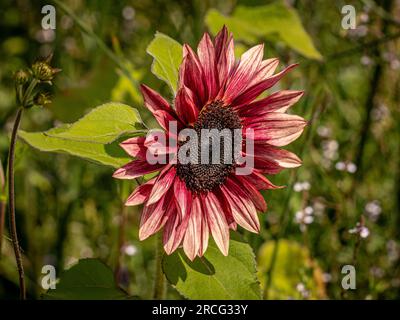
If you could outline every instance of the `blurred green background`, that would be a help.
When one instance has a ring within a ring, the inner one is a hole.
[[[89,33],[78,25],[76,20],[51,1],[0,0],[0,156],[3,170],[6,166],[10,132],[16,111],[12,73],[29,65],[37,58],[54,52],[53,65],[63,70],[55,79],[53,103],[46,109],[35,107],[25,113],[21,128],[27,131],[41,131],[62,123],[75,121],[94,107],[108,101],[122,102],[137,108],[150,128],[156,124],[143,106],[137,83],[144,83],[172,99],[169,88],[150,72],[152,60],[146,49],[157,30],[194,48],[206,30],[214,33],[224,22],[234,32],[237,55],[256,43],[265,42],[265,57],[279,57],[282,66],[297,61],[301,65],[273,89],[305,89],[305,95],[292,111],[310,120],[310,125],[300,139],[287,148],[302,156],[304,166],[271,177],[272,181],[288,188],[264,192],[270,210],[260,216],[263,226],[260,236],[241,231],[256,253],[260,279],[264,287],[266,277],[270,276],[268,298],[287,299],[398,299],[400,295],[400,81],[400,3],[396,1],[261,1],[257,0],[229,1],[204,0],[182,1],[151,0],[129,1],[63,1],[85,25]],[[29,298],[39,298],[43,290],[40,285],[42,265],[53,264],[59,272],[84,257],[98,257],[112,267],[120,285],[133,295],[149,299],[153,284],[154,237],[143,242],[138,241],[139,208],[123,208],[122,201],[136,185],[117,181],[111,177],[113,170],[68,155],[41,153],[18,141],[16,177],[16,208],[19,236],[24,256]],[[6,217],[0,261],[0,299],[18,299],[18,280]],[[341,285],[341,267],[347,264],[356,265],[358,289],[345,291]],[[56,7],[56,30],[43,30],[41,8],[50,3]],[[356,10],[357,29],[343,30],[341,8],[350,3]],[[269,268],[277,237],[276,264],[272,273]],[[171,286],[167,298],[182,298]],[[118,67],[116,60],[130,72],[130,80]],[[107,46],[115,59],[99,46],[99,42]]]

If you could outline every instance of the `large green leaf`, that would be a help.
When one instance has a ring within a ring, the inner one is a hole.
[[[232,31],[235,37],[249,43],[254,43],[259,39],[271,35],[276,35],[290,47],[306,57],[314,59],[322,59],[321,55],[315,47],[310,37],[303,27],[300,19],[296,11],[292,8],[279,1],[268,5],[251,7],[238,6],[231,16],[229,17],[223,15],[215,9],[210,9],[206,16],[206,23],[213,34],[216,34],[224,24]]]
[[[123,134],[135,133],[142,128],[142,121],[137,110],[125,104],[111,102],[104,104],[93,109],[83,117],[74,123],[64,126],[62,130],[51,130],[46,132],[44,135],[65,139],[84,142],[88,142],[104,144],[110,143],[114,141]]]
[[[46,132],[37,132],[31,133],[20,130],[18,134],[23,140],[31,146],[41,151],[64,153],[80,157],[96,163],[114,167],[117,168],[125,164],[131,160],[117,143],[104,144],[76,141],[58,138],[47,135],[50,131],[51,135],[55,129],[52,129]]]
[[[113,273],[111,269],[102,262],[96,259],[82,259],[75,265],[63,273],[56,285],[56,289],[49,289],[47,293],[43,295],[43,299],[62,300],[120,300],[129,299],[129,296],[115,284]]]
[[[79,120],[74,123],[65,125],[42,132],[27,132],[20,130],[19,135],[24,141],[33,147],[46,152],[54,152],[65,153],[80,157],[97,163],[115,167],[119,167],[127,163],[130,159],[115,140],[127,135],[131,136],[143,133],[141,119],[137,110],[127,105],[116,103],[108,103],[95,108],[90,112]]]
[[[253,252],[249,245],[244,242],[237,234],[233,233],[230,241],[229,252],[229,256],[223,256],[214,242],[210,241],[207,251],[202,258],[197,258],[192,262],[188,259],[181,249],[169,256],[165,255],[163,261],[163,269],[166,276],[170,283],[184,296],[190,299],[260,299],[260,287],[256,275],[255,257]]]
[[[153,74],[159,78],[167,83],[171,88],[175,96],[176,93],[178,80],[178,75],[179,67],[182,61],[182,46],[178,42],[164,34],[159,32],[157,32],[154,38],[147,48],[147,52],[154,58],[152,66],[152,70]]]

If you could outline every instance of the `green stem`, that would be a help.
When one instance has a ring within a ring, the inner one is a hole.
[[[5,192],[5,179],[3,167],[1,160],[0,163],[0,190],[1,194],[0,205],[0,259],[2,255],[2,243],[4,230],[6,205]]]
[[[160,231],[157,235],[156,259],[155,272],[155,280],[153,294],[153,299],[158,300],[163,300],[165,297],[166,286],[165,283],[165,277],[163,273],[162,266],[162,260],[164,252],[163,245],[162,237],[162,233]]]
[[[14,252],[18,270],[19,277],[20,295],[21,300],[26,300],[26,290],[24,276],[24,270],[22,260],[22,256],[21,251],[19,246],[16,223],[15,212],[15,201],[14,178],[14,169],[15,147],[17,139],[17,134],[21,119],[23,111],[23,107],[19,107],[14,124],[12,132],[9,152],[8,165],[8,191],[9,209],[9,213],[10,233],[12,240]]]

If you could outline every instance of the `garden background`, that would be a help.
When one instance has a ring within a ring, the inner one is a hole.
[[[254,44],[265,43],[265,57],[279,57],[282,66],[297,62],[301,65],[273,89],[284,88],[305,90],[305,94],[292,111],[308,120],[309,124],[301,138],[287,148],[302,157],[303,166],[270,177],[273,182],[287,188],[263,192],[269,208],[267,213],[260,215],[262,226],[260,235],[238,230],[237,250],[248,256],[254,252],[261,287],[262,297],[280,299],[398,299],[400,295],[400,95],[399,81],[400,61],[400,2],[394,0],[376,1],[262,1],[258,0],[220,1],[178,1],[156,0],[124,1],[53,1],[0,0],[0,102],[1,216],[0,299],[17,299],[19,294],[17,270],[7,225],[5,176],[10,134],[16,111],[13,74],[17,70],[29,66],[36,58],[54,53],[52,65],[62,69],[53,82],[51,104],[45,108],[33,107],[24,114],[21,129],[27,132],[37,132],[75,121],[95,107],[109,101],[125,103],[137,109],[147,126],[155,128],[156,122],[145,109],[137,85],[144,83],[172,99],[169,87],[151,72],[154,53],[165,45],[161,33],[195,48],[205,30],[215,35],[224,23],[234,34],[236,57]],[[152,298],[156,237],[140,242],[138,238],[139,207],[123,207],[123,201],[136,184],[112,179],[113,168],[126,160],[122,156],[104,166],[63,153],[46,153],[31,147],[47,148],[28,138],[18,141],[16,152],[16,206],[17,224],[26,275],[28,298],[102,298],[101,294],[90,292],[47,293],[41,286],[43,265],[54,265],[58,277],[81,259],[95,258],[100,260],[81,260],[81,269],[69,270],[74,281],[100,273],[109,290],[107,298],[129,297],[145,299]],[[196,298],[249,298],[240,283],[228,288],[214,287],[213,282],[236,276],[227,263],[214,264],[216,270],[208,287],[204,285],[203,269],[177,263],[175,255],[163,264],[164,268],[177,268],[169,271],[167,299]],[[56,30],[43,30],[41,8],[50,3],[56,8]],[[343,265],[356,266],[356,290],[344,290],[341,286]],[[356,10],[356,29],[344,29],[342,7],[351,4]],[[189,286],[183,282],[180,268],[186,268]],[[249,275],[250,286],[259,286],[254,275]]]

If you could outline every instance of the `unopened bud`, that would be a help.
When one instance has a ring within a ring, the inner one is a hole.
[[[50,65],[50,61],[52,56],[50,56],[46,58],[46,59],[34,62],[31,68],[32,70],[32,75],[38,80],[42,82],[50,82],[51,84],[51,80],[54,78],[54,74],[55,74],[61,71],[61,69],[51,67]]]
[[[49,93],[46,93],[40,92],[35,96],[34,100],[34,104],[37,105],[44,106],[52,103],[51,98],[51,97]]]
[[[22,85],[28,82],[29,80],[30,75],[24,70],[18,70],[14,75],[14,79],[16,83]]]

